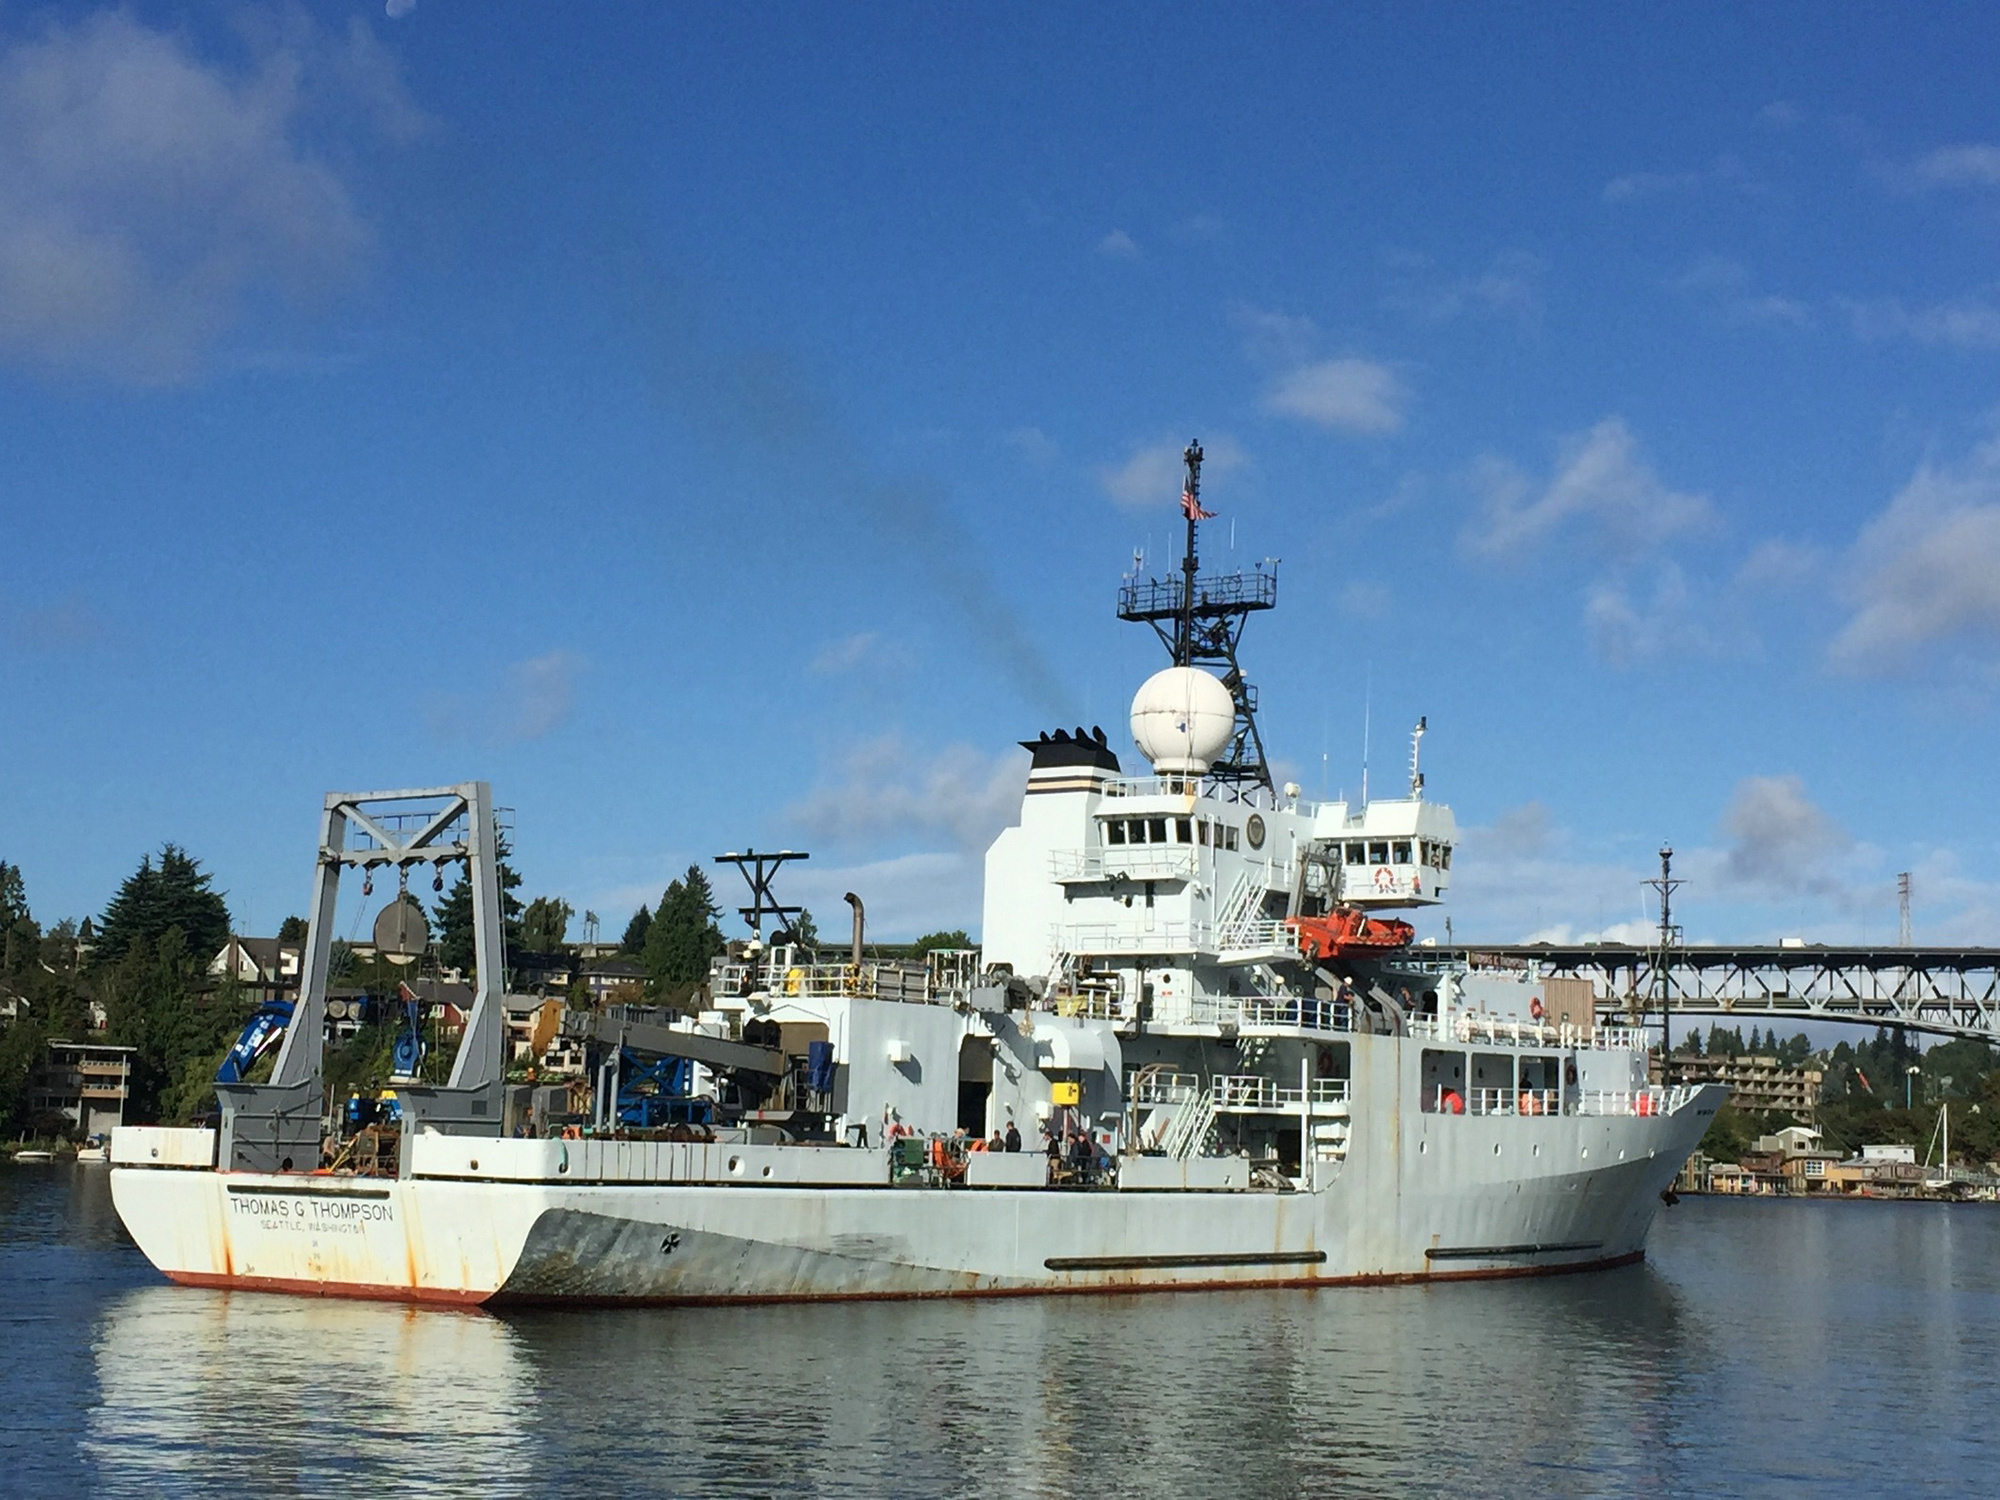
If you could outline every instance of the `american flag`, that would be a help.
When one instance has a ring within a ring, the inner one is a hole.
[[[1214,514],[1200,507],[1192,487],[1184,489],[1181,499],[1184,517],[1191,521],[1196,521],[1213,518]]]

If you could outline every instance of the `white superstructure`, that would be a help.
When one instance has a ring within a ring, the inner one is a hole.
[[[1637,1258],[1657,1204],[1727,1091],[1649,1086],[1644,1036],[1597,1025],[1590,1002],[1523,970],[1485,973],[1420,945],[1390,913],[1436,904],[1448,892],[1457,830],[1448,807],[1426,800],[1414,750],[1406,797],[1318,803],[1269,784],[1230,620],[1275,598],[1196,579],[1199,448],[1190,447],[1188,560],[1181,579],[1123,595],[1175,648],[1176,663],[1143,683],[1129,716],[1144,774],[1130,775],[1102,731],[1060,730],[1032,739],[1019,819],[987,852],[982,951],[872,959],[859,931],[844,956],[752,940],[716,962],[698,1018],[630,1010],[570,1016],[569,1030],[597,1059],[596,1127],[567,1139],[501,1139],[496,1068],[461,1053],[451,1088],[423,1091],[380,1171],[303,1171],[302,1105],[319,1077],[308,1048],[288,1045],[280,1083],[227,1090],[223,1132],[126,1128],[113,1138],[113,1196],[136,1241],[167,1275],[197,1284],[434,1300],[697,1300],[1010,1293],[1341,1282],[1567,1271]],[[339,865],[419,862],[448,833],[470,864],[489,851],[463,820],[491,803],[475,784],[408,841],[362,813],[369,797],[329,797],[329,815],[368,827],[357,850],[335,828],[323,842],[315,923],[329,917]],[[634,1099],[631,1082],[643,1058],[684,1060],[660,1093]],[[753,909],[781,914],[758,864]],[[496,1045],[476,1007],[466,1045]]]

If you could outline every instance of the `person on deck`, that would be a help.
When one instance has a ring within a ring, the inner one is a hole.
[[[1019,1131],[1014,1122],[1008,1121],[1004,1137],[1004,1151],[1011,1153],[1019,1153],[1022,1149],[1022,1139]]]

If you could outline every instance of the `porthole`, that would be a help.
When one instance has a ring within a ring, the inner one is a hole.
[[[1427,1153],[1427,1142],[1420,1141],[1418,1147],[1420,1155]]]
[[[1537,1158],[1541,1153],[1541,1148],[1539,1142],[1531,1147],[1531,1154]]]
[[[1496,1157],[1502,1155],[1502,1148],[1500,1143],[1496,1142],[1493,1146],[1493,1153]]]
[[[470,1171],[479,1171],[479,1163],[477,1159],[472,1159],[469,1164]]]
[[[772,1177],[772,1166],[766,1165],[761,1170],[761,1176],[766,1179]]]
[[[743,1168],[743,1163],[740,1156],[731,1156],[727,1163],[727,1170],[733,1175],[741,1175]]]
[[[1581,1149],[1581,1157],[1584,1159],[1588,1159],[1589,1155],[1589,1148],[1586,1146]]]

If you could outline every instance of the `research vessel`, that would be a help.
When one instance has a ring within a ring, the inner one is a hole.
[[[1599,1021],[1588,985],[1430,947],[1401,916],[1446,898],[1458,837],[1450,808],[1426,797],[1416,727],[1406,793],[1327,801],[1273,782],[1237,649],[1248,617],[1276,604],[1277,564],[1217,576],[1199,568],[1200,449],[1189,445],[1182,501],[1187,547],[1177,570],[1122,582],[1119,614],[1156,631],[1170,658],[1131,702],[1132,769],[1102,730],[1063,726],[1029,738],[1020,814],[986,852],[981,947],[894,959],[870,956],[857,895],[849,948],[807,947],[775,885],[792,852],[726,855],[749,878],[748,933],[715,961],[695,1014],[619,1004],[571,1008],[561,1026],[588,1058],[592,1115],[584,1123],[506,1081],[502,942],[494,809],[487,784],[327,796],[298,1000],[258,1037],[279,1041],[268,1080],[227,1068],[218,1130],[122,1127],[111,1141],[113,1198],[128,1230],[160,1271],[187,1285],[469,1304],[699,1302],[1313,1286],[1575,1272],[1639,1259],[1653,1215],[1727,1090],[1650,1084],[1645,1034]],[[367,1125],[368,1151],[329,1108],[320,1061],[340,878],[463,865],[474,894],[475,992],[448,1081],[398,1085],[395,1129]]]

